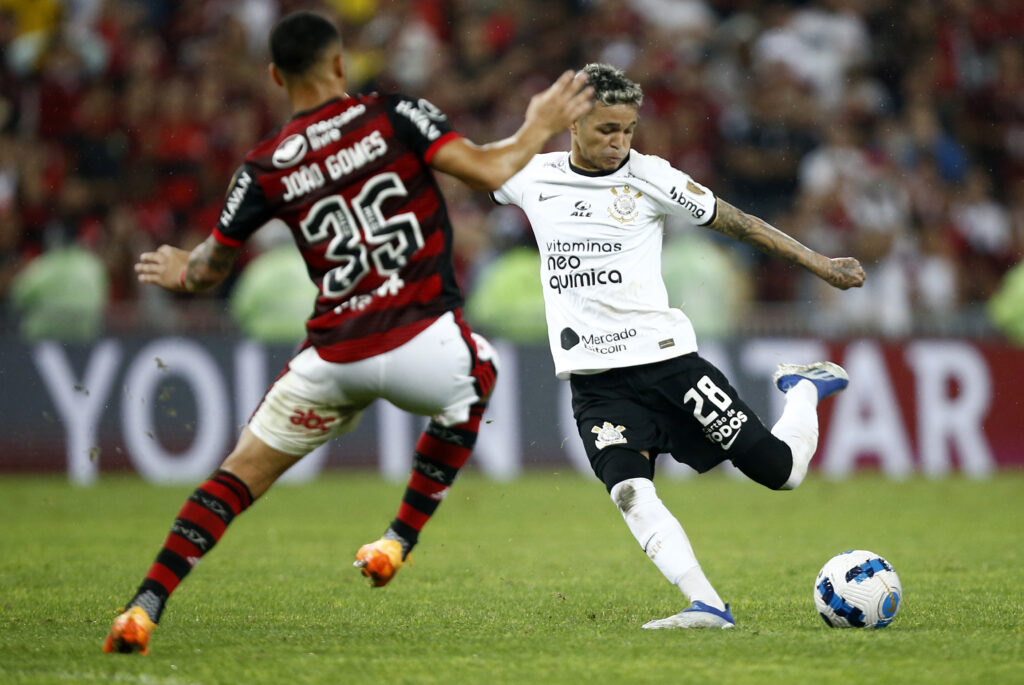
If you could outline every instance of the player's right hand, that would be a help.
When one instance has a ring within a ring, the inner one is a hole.
[[[569,126],[574,121],[590,112],[594,108],[593,87],[587,84],[587,77],[584,73],[567,70],[546,90],[533,96],[527,109],[526,118],[527,122],[536,122],[545,128],[551,137]]]
[[[823,277],[828,283],[837,288],[844,290],[854,287],[861,287],[865,281],[866,275],[859,261],[854,258],[845,257],[829,259],[828,270]]]
[[[182,281],[182,276],[188,264],[190,252],[182,249],[165,244],[160,246],[156,251],[143,253],[135,266],[139,283],[148,283],[158,285],[168,290],[182,292],[186,290]]]

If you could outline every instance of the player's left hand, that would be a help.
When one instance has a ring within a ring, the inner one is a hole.
[[[171,291],[182,292],[186,290],[182,282],[182,275],[188,264],[190,252],[182,249],[165,244],[160,246],[156,251],[143,253],[135,266],[139,283],[148,283],[157,285]]]
[[[824,280],[834,287],[844,290],[854,287],[861,287],[865,281],[866,275],[859,261],[854,258],[845,257],[829,259],[826,271],[822,276]]]
[[[594,87],[587,84],[586,73],[567,70],[546,90],[533,96],[527,108],[526,122],[539,124],[545,128],[547,137],[555,136],[594,108]]]

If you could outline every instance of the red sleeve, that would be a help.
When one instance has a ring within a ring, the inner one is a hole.
[[[455,131],[450,131],[439,138],[429,146],[425,153],[423,158],[426,163],[429,164],[438,151],[448,143],[464,137],[461,134]]]

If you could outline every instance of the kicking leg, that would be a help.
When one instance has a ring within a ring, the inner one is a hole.
[[[639,452],[623,448],[611,447],[602,451],[594,460],[594,468],[609,489],[611,499],[619,509],[629,529],[648,556],[667,579],[679,588],[691,603],[689,608],[673,616],[649,622],[642,627],[647,629],[668,628],[729,628],[735,625],[731,613],[702,571],[689,540],[681,525],[658,497],[652,478],[653,470],[646,452]]]
[[[786,394],[786,404],[782,415],[770,432],[789,446],[792,454],[792,466],[790,474],[780,489],[788,490],[797,487],[806,475],[810,461],[817,449],[818,429],[817,405],[820,401],[843,390],[848,384],[848,374],[839,366],[830,362],[818,362],[808,365],[780,364],[772,379],[779,389]]]
[[[780,364],[774,376],[775,383],[786,396],[786,403],[782,415],[770,431],[745,450],[733,456],[732,461],[742,472],[753,480],[775,490],[792,490],[804,480],[811,460],[817,450],[818,430],[817,406],[820,401],[844,389],[848,383],[846,372],[839,366],[829,362],[818,362],[808,365]]]
[[[150,635],[160,619],[167,601],[179,584],[220,539],[233,519],[244,511],[282,474],[301,457],[284,453],[267,446],[246,428],[233,452],[227,458],[221,468],[193,492],[180,510],[158,555],[126,609],[114,622],[103,646],[103,652],[140,652],[147,655]]]
[[[815,388],[808,380],[797,382],[786,394],[786,403],[782,414],[771,430],[771,434],[783,442],[789,447],[791,458],[791,469],[784,483],[776,489],[791,490],[798,486],[806,476],[810,461],[817,449],[818,429],[817,404],[818,398]]]

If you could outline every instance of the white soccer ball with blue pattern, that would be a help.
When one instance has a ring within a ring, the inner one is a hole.
[[[882,628],[888,626],[894,619],[902,602],[903,596],[900,579],[891,564],[878,554],[864,550],[852,550],[837,555],[828,561],[819,572],[814,582],[814,599],[817,610],[828,626],[835,628]]]

